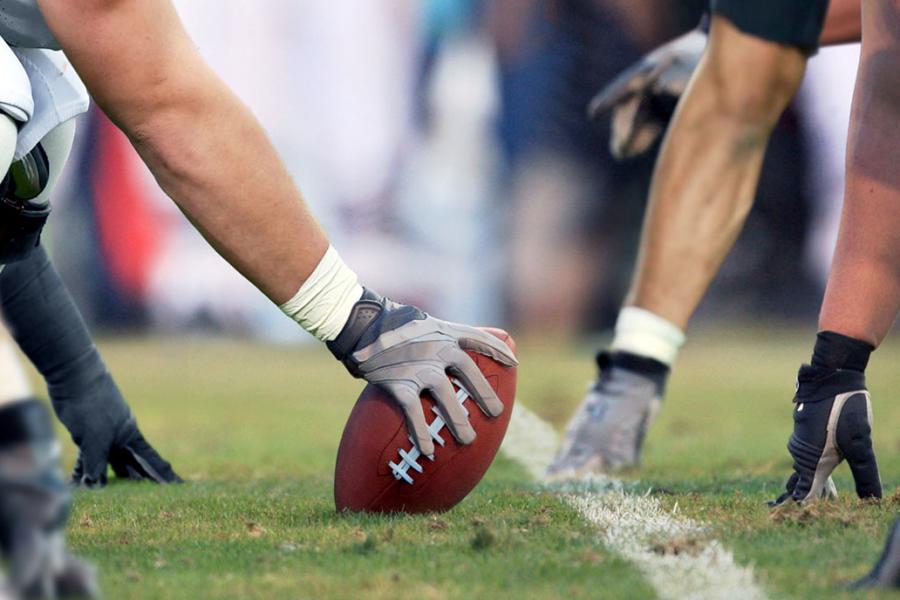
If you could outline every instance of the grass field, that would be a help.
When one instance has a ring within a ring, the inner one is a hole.
[[[602,547],[599,532],[556,494],[533,484],[523,469],[501,457],[471,497],[449,514],[427,517],[350,516],[334,514],[331,493],[333,461],[341,428],[361,385],[344,374],[340,366],[322,349],[285,349],[218,340],[110,340],[101,345],[148,437],[190,483],[173,488],[117,483],[100,492],[78,492],[69,535],[73,547],[100,565],[106,598],[652,598],[655,592],[638,568]],[[771,514],[763,502],[777,495],[791,465],[784,446],[790,431],[791,398],[796,367],[808,355],[808,338],[789,332],[733,332],[694,336],[674,378],[661,419],[649,434],[642,472],[622,474],[636,492],[658,497],[666,508],[710,525],[704,535],[721,541],[743,565],[753,565],[759,584],[774,598],[841,598],[840,585],[865,573],[878,554],[889,524],[900,511],[900,495],[875,505],[857,502],[844,467],[837,479],[842,499],[810,509]],[[520,339],[521,360],[519,401],[561,428],[594,372],[588,350]],[[869,374],[875,409],[877,444],[887,493],[893,493],[900,481],[900,346],[887,346],[874,355]]]

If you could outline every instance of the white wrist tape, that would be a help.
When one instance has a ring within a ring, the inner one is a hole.
[[[343,261],[334,247],[330,246],[316,268],[292,299],[280,306],[281,310],[315,337],[324,342],[335,340],[349,318],[353,305],[361,298],[363,291],[357,276]]]
[[[679,349],[685,343],[685,335],[677,326],[647,310],[635,307],[625,307],[620,312],[615,329],[615,335],[612,347],[612,351],[623,351],[654,359],[671,367],[677,357]]]

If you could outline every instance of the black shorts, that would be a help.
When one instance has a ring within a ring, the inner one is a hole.
[[[724,16],[743,32],[774,42],[794,46],[811,53],[815,52],[818,46],[830,0],[711,0],[711,9],[714,14]]]

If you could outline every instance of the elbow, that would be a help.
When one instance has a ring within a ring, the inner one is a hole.
[[[202,126],[201,117],[204,113],[204,98],[194,90],[170,89],[158,89],[146,95],[138,105],[130,108],[123,119],[121,112],[115,122],[124,132],[163,188],[168,189],[170,185],[191,180],[192,174],[192,165],[197,163],[197,148],[192,142],[194,129]]]

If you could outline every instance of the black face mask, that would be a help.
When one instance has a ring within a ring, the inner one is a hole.
[[[41,233],[51,211],[49,202],[37,203],[33,201],[47,186],[49,178],[49,161],[43,148],[39,145],[25,157],[11,165],[7,174],[0,184],[0,264],[7,264],[23,260],[39,244]]]

